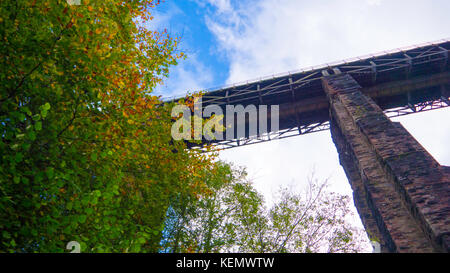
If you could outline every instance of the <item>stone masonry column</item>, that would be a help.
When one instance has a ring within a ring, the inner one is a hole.
[[[354,192],[354,202],[370,239],[380,242],[382,252],[450,252],[450,167],[441,166],[399,123],[391,121],[376,104],[373,100],[362,93],[359,85],[348,73],[324,77],[322,82],[330,104],[331,133],[339,154],[340,162],[344,169]]]

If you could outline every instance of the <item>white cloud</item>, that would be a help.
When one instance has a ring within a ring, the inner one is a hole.
[[[366,2],[368,5],[372,5],[377,6],[381,5],[382,1],[383,0],[366,0]]]
[[[450,1],[407,1],[403,0],[384,2],[381,6],[373,8],[382,1],[353,1],[349,0],[331,1],[315,1],[271,0],[237,2],[208,0],[207,2],[217,8],[215,12],[206,16],[207,25],[217,39],[219,46],[229,59],[230,67],[227,83],[234,83],[272,74],[311,66],[409,45],[446,38],[450,33],[444,26],[450,25],[450,19],[447,15],[450,5]],[[337,170],[338,164],[336,151],[330,139],[314,134],[280,142],[276,149],[271,152],[269,157],[259,150],[272,144],[264,144],[223,152],[226,158],[235,159],[245,165],[254,166],[255,176],[260,177],[257,182],[265,185],[271,183],[288,183],[293,179],[306,176],[312,165],[316,165],[323,177],[334,172],[337,180],[345,180],[342,171]],[[419,128],[428,124],[420,115],[414,115],[411,127]],[[448,149],[443,149],[438,159],[446,159],[442,164],[450,164]],[[450,129],[447,124],[439,131],[448,139]],[[422,140],[432,142],[430,134],[429,135]],[[284,162],[289,159],[292,163]],[[438,152],[435,148],[432,153]],[[325,158],[324,154],[331,155]],[[256,174],[257,169],[260,175]]]
[[[218,46],[227,57],[230,63],[228,83],[233,83],[348,58],[450,37],[448,9],[450,11],[450,1],[409,0],[387,1],[376,0],[358,1],[349,0],[323,1],[268,0],[254,1],[215,1],[210,0],[209,4],[217,7],[216,12],[207,15],[205,19],[210,30],[216,37]],[[329,132],[322,132],[264,144],[260,144],[228,150],[220,153],[222,158],[248,167],[250,177],[254,177],[255,187],[271,201],[272,195],[279,185],[303,184],[314,165],[319,178],[324,179],[330,176],[335,190],[346,193],[352,193],[338,160],[338,156]],[[450,125],[447,121],[450,117],[450,108],[396,119],[404,122],[407,128],[433,155],[442,164],[450,165],[450,153],[445,144],[450,137]]]
[[[269,1],[241,1],[224,4],[212,0],[208,1],[217,7],[217,12],[206,17],[206,21],[210,29],[216,36],[221,48],[227,53],[231,64],[228,82],[231,83],[286,71],[376,52],[403,46],[440,39],[450,35],[449,31],[442,26],[449,25],[450,21],[446,11],[450,8],[449,1],[391,1],[378,7],[372,7],[382,1],[370,1],[364,2],[347,0],[335,1],[293,1],[289,0]]]
[[[152,30],[157,30],[170,29],[170,24],[174,17],[183,14],[183,11],[177,6],[173,4],[169,4],[167,9],[166,6],[158,6],[158,9],[154,9],[152,12],[153,19],[145,24],[145,27]]]
[[[219,13],[223,13],[232,11],[232,8],[230,0],[207,0],[208,3],[216,7],[217,8]]]
[[[217,40],[217,52],[226,56],[230,65],[227,83],[233,83],[287,71],[396,48],[450,37],[448,9],[450,11],[450,0],[400,0],[394,1],[372,0],[361,1],[347,0],[324,1],[264,0],[235,1],[229,0],[193,0],[204,8],[206,24]],[[332,189],[343,193],[352,194],[344,172],[339,164],[338,156],[329,132],[321,132],[277,141],[231,149],[221,152],[221,158],[248,167],[249,176],[255,181],[255,186],[271,203],[279,186],[292,186],[297,189],[306,183],[308,174],[315,168],[317,178],[324,179],[331,177]],[[450,165],[450,151],[444,146],[450,138],[450,124],[446,121],[450,120],[450,109],[446,109],[397,118],[441,164]],[[201,63],[195,54],[191,54],[190,58],[171,70],[171,77],[166,86],[158,88],[158,92],[170,90],[170,95],[184,95],[187,90],[197,90],[210,87],[213,75],[207,65]],[[170,16],[179,11],[175,10],[163,18],[159,25],[167,24]]]
[[[157,88],[155,92],[156,95],[161,95],[165,98],[173,98],[186,95],[186,92],[191,92],[208,89],[213,81],[213,76],[211,70],[203,63],[199,61],[197,55],[192,52],[186,60],[180,60],[178,65],[170,69],[170,79],[166,79],[165,83]]]

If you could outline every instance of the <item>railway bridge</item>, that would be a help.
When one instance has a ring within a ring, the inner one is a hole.
[[[268,132],[252,134],[247,129],[244,137],[220,140],[203,140],[201,145],[191,144],[191,148],[208,144],[213,144],[225,149],[327,130],[331,130],[331,134],[339,155],[340,162],[352,187],[355,205],[370,239],[378,241],[383,252],[450,252],[450,167],[440,165],[409,133],[400,123],[391,121],[390,117],[412,114],[450,106],[450,73],[448,57],[450,49],[450,40],[442,40],[437,42],[409,47],[279,75],[233,85],[207,92],[202,98],[202,108],[217,104],[225,113],[227,105],[279,105],[279,128],[268,128]],[[235,131],[238,124],[226,129]]]

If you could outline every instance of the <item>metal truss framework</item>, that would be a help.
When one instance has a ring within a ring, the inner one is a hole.
[[[217,149],[222,150],[248,145],[256,144],[276,140],[288,138],[296,136],[319,132],[330,130],[330,125],[329,121],[322,122],[300,127],[295,127],[265,134],[264,135],[247,138],[228,140],[207,143],[206,141],[204,145],[210,144],[216,146]],[[385,110],[384,112],[388,117],[393,118],[418,113],[439,109],[443,108],[450,107],[450,103],[449,99],[441,98],[441,99],[433,101],[422,102],[412,105]],[[200,147],[194,147],[194,149],[203,149]]]
[[[394,78],[408,78],[431,72],[444,71],[448,66],[448,57],[450,49],[450,39],[446,39],[435,43],[428,43],[418,47],[409,47],[381,53],[347,60],[331,64],[327,64],[312,68],[295,72],[290,72],[260,79],[256,81],[249,81],[243,84],[236,84],[213,91],[208,92],[202,97],[204,106],[211,104],[221,105],[228,104],[238,104],[256,100],[262,103],[266,103],[271,102],[272,95],[289,94],[295,98],[298,94],[300,90],[309,89],[315,87],[321,89],[321,78],[332,74],[347,73],[353,77],[363,86],[372,86],[381,83],[390,81]]]
[[[212,142],[204,141],[201,146],[209,144],[216,145],[221,149],[225,149],[264,142],[276,139],[282,139],[294,136],[323,131],[329,129],[328,108],[321,81],[322,77],[334,74],[348,73],[359,83],[364,90],[375,89],[380,86],[401,81],[407,81],[435,75],[449,71],[448,57],[450,49],[450,38],[440,41],[352,59],[332,64],[328,64],[300,71],[287,73],[234,85],[208,92],[202,96],[203,109],[209,105],[218,105],[225,111],[225,105],[280,105],[280,126],[279,131],[238,139]],[[436,96],[436,92],[426,91],[421,95],[411,99],[411,95],[409,91],[399,95],[386,94],[375,99],[379,105],[389,117],[394,117],[432,110],[449,106],[450,95],[442,93]],[[449,76],[445,74],[445,84],[436,83],[442,88],[450,82]]]

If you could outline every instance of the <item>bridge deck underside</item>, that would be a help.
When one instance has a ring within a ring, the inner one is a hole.
[[[320,131],[329,130],[329,105],[320,80],[325,76],[343,73],[351,75],[362,87],[364,93],[372,98],[389,117],[398,116],[436,109],[449,106],[450,94],[450,65],[448,61],[448,54],[450,50],[450,41],[443,41],[439,43],[430,44],[420,47],[402,50],[382,55],[377,55],[329,66],[324,66],[309,70],[229,87],[203,94],[202,101],[203,109],[209,105],[219,105],[225,114],[227,105],[256,105],[279,105],[279,130],[265,134],[251,135],[246,132],[245,137],[240,139],[203,141],[202,145],[207,144],[219,145],[224,149]]]

